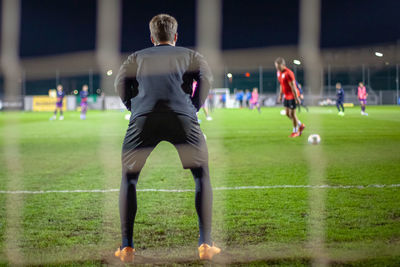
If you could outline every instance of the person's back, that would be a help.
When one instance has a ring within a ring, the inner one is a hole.
[[[196,116],[196,113],[204,103],[208,95],[212,79],[211,72],[204,58],[197,52],[181,47],[174,47],[177,40],[177,23],[175,18],[165,14],[161,14],[154,17],[150,22],[151,41],[156,46],[133,53],[122,65],[115,81],[115,87],[122,101],[132,114],[122,147],[122,177],[120,193],[120,212],[122,243],[114,254],[123,261],[132,261],[134,257],[133,227],[137,209],[136,186],[141,170],[152,150],[162,141],[167,141],[174,145],[178,152],[183,168],[191,170],[196,185],[195,189],[196,195],[195,205],[199,220],[199,245],[198,249],[200,259],[210,259],[221,250],[212,244],[211,236],[212,192],[209,174],[207,145]],[[197,82],[197,86],[193,89],[193,82]]]
[[[190,116],[195,117],[196,113],[207,96],[212,77],[206,62],[200,54],[190,49],[165,44],[159,45],[136,52],[129,56],[122,66],[116,80],[116,87],[121,97],[124,96],[123,101],[127,108],[131,110],[133,118],[153,112],[166,112],[170,111]],[[199,80],[203,89],[200,96],[200,90],[191,97],[193,80]],[[128,86],[129,93],[125,93],[125,92]]]

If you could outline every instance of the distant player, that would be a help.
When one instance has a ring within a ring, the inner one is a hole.
[[[82,91],[80,92],[81,102],[80,104],[81,108],[81,112],[80,117],[83,121],[84,120],[86,119],[86,115],[88,107],[88,95],[89,97],[88,88],[88,84],[87,86],[86,84],[82,86]]]
[[[54,114],[50,119],[51,120],[55,120],[57,116],[57,111],[59,111],[60,115],[59,120],[63,120],[64,119],[63,112],[63,101],[65,94],[63,91],[63,87],[60,83],[57,87],[57,100],[55,109]]]
[[[294,74],[291,70],[286,67],[285,60],[280,57],[275,60],[275,66],[277,70],[277,74],[278,80],[280,84],[280,91],[278,99],[279,103],[282,101],[282,97],[284,94],[284,101],[283,103],[285,108],[286,114],[291,121],[292,119],[293,125],[293,132],[289,137],[293,138],[296,137],[301,136],[302,132],[305,128],[305,125],[300,122],[297,117],[296,112],[296,106],[300,104],[300,100],[297,89]]]
[[[344,105],[343,107],[344,99],[344,91],[341,85],[342,84],[338,82],[337,84],[336,82],[337,97],[336,101],[336,105],[338,110],[338,115],[340,116],[344,116]]]
[[[252,94],[247,88],[245,91],[245,97],[244,95],[245,99],[247,108],[250,108],[250,102]]]
[[[300,106],[304,107],[308,113],[309,109],[308,108],[305,104],[304,95],[302,88],[302,85],[300,84],[296,81],[296,85],[298,90],[298,93],[300,100],[299,112],[301,111],[300,108]]]
[[[223,93],[220,97],[220,101],[222,108],[226,108],[226,93]]]
[[[240,108],[244,107],[243,106],[243,102],[244,94],[243,90],[239,90],[236,94],[236,100],[238,103]]]
[[[363,83],[364,82],[360,82],[358,88],[357,93],[359,101],[361,105],[361,115],[369,116],[367,115],[369,114],[365,112],[367,101],[367,99],[368,95],[367,90]]]
[[[206,101],[208,105],[208,111],[211,112],[213,111],[214,107],[214,101],[215,93],[214,93],[210,91],[209,95],[208,93],[207,101]]]
[[[260,114],[261,112],[260,108],[259,99],[258,88],[253,88],[253,90],[251,94],[250,104],[250,108],[253,109],[255,106]]]

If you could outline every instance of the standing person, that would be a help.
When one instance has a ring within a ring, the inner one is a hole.
[[[365,112],[367,101],[368,93],[366,88],[363,83],[364,82],[360,82],[358,88],[357,93],[359,101],[361,105],[361,115],[369,116],[367,115],[369,114]]]
[[[85,120],[86,119],[86,115],[88,107],[88,95],[89,97],[88,88],[88,84],[87,86],[86,84],[82,86],[82,89],[80,93],[81,102],[80,104],[81,108],[81,112],[80,116],[81,120]]]
[[[238,102],[239,106],[239,108],[242,108],[243,106],[243,102],[244,94],[243,90],[239,90],[236,94],[236,101]]]
[[[220,96],[220,100],[221,102],[222,108],[226,108],[226,93],[224,93]]]
[[[296,85],[294,74],[291,70],[286,67],[285,60],[279,56],[275,61],[275,67],[277,71],[277,75],[280,86],[280,91],[278,99],[280,103],[282,100],[282,95],[285,98],[283,103],[285,108],[286,114],[293,124],[293,132],[289,137],[293,138],[296,137],[301,136],[302,132],[305,128],[305,125],[301,123],[296,114],[296,105],[300,105],[300,100],[298,95],[298,91]]]
[[[214,108],[214,98],[215,94],[214,93],[210,91],[209,95],[208,93],[207,101],[206,101],[208,105],[209,111],[212,112]]]
[[[258,112],[261,113],[260,108],[259,99],[258,88],[253,88],[253,90],[251,95],[250,104],[252,110],[255,107],[257,107]]]
[[[296,85],[298,90],[298,93],[300,100],[299,112],[301,111],[300,108],[300,106],[302,106],[306,109],[307,113],[309,110],[307,106],[306,104],[305,106],[304,93],[302,89],[302,85],[296,81]]]
[[[63,90],[63,86],[60,84],[58,85],[57,86],[57,91],[56,96],[57,98],[56,105],[55,109],[54,114],[50,119],[51,120],[55,120],[57,116],[57,111],[59,111],[60,115],[59,120],[63,120],[64,119],[63,112],[63,100],[65,96],[65,94]]]
[[[248,89],[246,89],[245,94],[246,105],[249,109],[250,107],[250,102],[252,94]]]
[[[337,95],[336,104],[338,111],[338,115],[340,116],[344,116],[344,105],[343,107],[344,99],[344,90],[341,85],[342,84],[338,82],[337,84],[336,82]]]
[[[122,238],[122,245],[114,254],[123,261],[133,261],[135,252],[133,238],[133,228],[137,209],[136,188],[140,172],[143,167],[148,156],[160,141],[167,141],[173,144],[178,151],[183,167],[191,170],[195,183],[195,205],[199,221],[199,245],[198,249],[200,259],[210,259],[216,254],[220,253],[220,249],[214,246],[211,239],[212,191],[209,174],[207,145],[197,120],[196,113],[204,102],[211,87],[212,75],[209,66],[202,55],[190,49],[175,46],[178,37],[177,30],[178,25],[176,19],[166,14],[159,14],[151,19],[149,25],[153,47],[141,50],[131,54],[121,67],[115,82],[116,89],[126,107],[132,113],[122,149],[122,178],[120,192],[120,214]],[[194,80],[198,82],[198,88],[192,96],[192,84]]]

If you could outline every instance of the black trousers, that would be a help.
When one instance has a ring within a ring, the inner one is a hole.
[[[133,247],[133,230],[137,207],[136,186],[140,172],[144,165],[149,155],[159,142],[163,141],[167,141],[173,144],[177,150],[183,167],[191,170],[196,184],[195,195],[195,205],[199,220],[199,244],[206,243],[211,244],[211,232],[212,192],[209,174],[208,161],[208,151],[205,139],[196,118],[171,112],[153,113],[138,117],[130,121],[128,129],[123,143],[122,154],[122,178],[120,192],[120,213],[122,240],[122,247],[129,246]]]
[[[339,112],[340,112],[340,107],[341,107],[343,112],[344,112],[344,108],[343,103],[342,101],[336,101],[336,105]]]

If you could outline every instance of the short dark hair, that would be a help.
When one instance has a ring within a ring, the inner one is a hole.
[[[282,65],[280,64],[286,65],[284,58],[280,57],[278,57],[275,61],[275,63],[279,64]]]
[[[177,20],[173,17],[167,14],[160,14],[155,16],[151,19],[151,20],[149,24],[151,35],[156,42],[163,42],[170,41],[170,42],[174,41],[175,34],[177,33],[177,29],[178,25]]]

